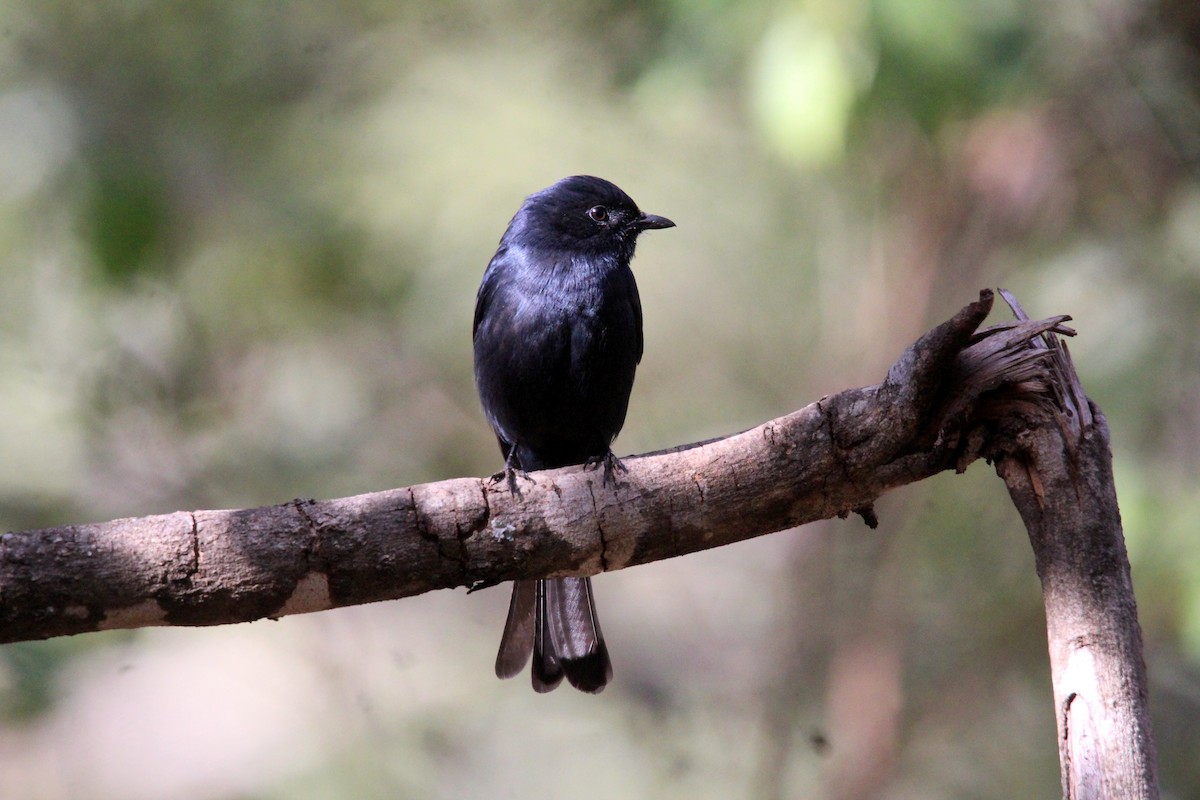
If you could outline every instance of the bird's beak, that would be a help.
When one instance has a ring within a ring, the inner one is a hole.
[[[637,220],[637,227],[639,230],[654,229],[661,229],[675,227],[675,223],[669,219],[661,216],[646,213],[642,213]]]

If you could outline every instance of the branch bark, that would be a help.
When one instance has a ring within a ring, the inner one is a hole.
[[[1155,798],[1159,797],[1142,640],[1113,478],[1108,426],[1102,413],[1085,395],[1066,346],[1050,333],[1030,343],[1048,355],[1045,386],[1018,393],[1001,392],[992,398],[996,427],[987,449],[1028,530],[1043,591],[1055,702],[1064,798]],[[1002,293],[1017,317],[1027,319],[1015,298]]]
[[[855,511],[873,525],[872,502],[886,491],[950,468],[963,458],[962,434],[981,395],[1027,379],[1039,369],[1025,342],[1067,318],[995,326],[982,336],[975,332],[992,307],[992,292],[988,292],[906,349],[880,385],[845,391],[734,436],[626,459],[617,487],[602,486],[599,473],[577,467],[534,473],[514,497],[504,484],[481,478],[462,478],[328,501],[300,500],[264,508],[188,512],[7,534],[0,538],[0,643],[108,629],[163,625],[215,625],[397,598],[454,586],[482,587],[511,579],[599,573],[684,554]]]
[[[994,462],[1028,528],[1044,593],[1065,796],[1069,798],[1158,797],[1141,637],[1113,482],[1104,416],[1087,399],[1057,333],[1068,334],[1065,315],[1031,322],[1008,295],[1019,320],[977,330],[992,307],[992,292],[983,291],[979,299],[908,347],[878,385],[844,391],[737,435],[626,459],[617,487],[603,486],[597,471],[573,468],[534,473],[514,497],[503,481],[464,478],[321,502],[306,499],[256,509],[190,512],[6,534],[0,537],[0,643],[116,628],[224,624],[396,598],[457,586],[481,587],[512,579],[595,574],[711,548],[825,518],[857,513],[874,528],[873,501],[889,490],[984,457]]]

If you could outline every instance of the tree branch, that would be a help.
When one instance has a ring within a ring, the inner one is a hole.
[[[617,487],[602,486],[599,472],[578,467],[534,473],[514,497],[502,482],[464,478],[321,502],[306,500],[247,510],[199,511],[7,534],[0,538],[0,643],[108,629],[160,625],[209,625],[239,622],[403,597],[455,586],[480,587],[515,578],[595,574],[711,548],[853,511],[874,524],[873,501],[888,490],[970,462],[986,440],[975,431],[981,401],[1003,387],[1017,387],[1036,378],[1048,353],[1028,348],[1029,339],[1058,326],[1066,317],[1001,325],[976,333],[993,302],[989,291],[906,349],[880,385],[844,391],[753,429],[721,439],[627,459]]]
[[[627,459],[617,487],[603,486],[600,472],[577,467],[534,473],[513,496],[505,482],[470,477],[321,502],[305,500],[249,510],[199,511],[17,533],[0,536],[0,643],[147,625],[214,625],[392,599],[455,586],[481,587],[517,578],[594,574],[699,551],[825,518],[857,513],[874,528],[873,501],[887,491],[984,457],[994,462],[1027,526],[1044,592],[1065,797],[1158,797],[1141,637],[1112,475],[1106,421],[1085,396],[1060,334],[1070,335],[1065,316],[1031,322],[1005,292],[1018,320],[977,330],[992,307],[992,292],[981,297],[906,349],[879,385],[844,391],[740,434]]]
[[[1065,798],[1155,798],[1159,797],[1153,737],[1150,724],[1143,645],[1113,478],[1108,426],[1102,413],[1085,395],[1066,346],[1050,333],[1030,343],[1048,356],[1046,382],[1017,392],[1002,392],[993,398],[996,428],[987,449],[1027,527],[1043,589]],[[1019,319],[1028,319],[1015,299],[1001,291]]]

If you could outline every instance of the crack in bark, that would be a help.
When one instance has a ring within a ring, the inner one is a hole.
[[[607,572],[608,568],[607,551],[608,545],[604,529],[600,521],[600,514],[598,504],[594,490],[594,483],[591,481],[587,481],[588,491],[592,501],[595,524],[601,544],[599,556],[602,572]]]
[[[482,495],[484,514],[477,530],[482,531],[489,526],[492,515],[492,511],[486,481],[480,481],[479,486]]]
[[[768,424],[763,427],[762,433],[763,437],[772,447],[776,446],[776,433],[775,426],[771,424]]]
[[[1072,692],[1064,700],[1062,704],[1062,738],[1061,763],[1063,779],[1064,800],[1072,800],[1074,785],[1072,777],[1072,759],[1073,755],[1070,738],[1070,716],[1071,706],[1078,693]]]
[[[449,539],[444,539],[437,534],[436,530],[430,530],[424,517],[412,487],[406,488],[413,510],[414,527],[419,538],[433,544],[438,558],[446,560],[455,564],[460,575],[461,585],[470,585],[469,555],[463,542],[473,532],[468,529],[466,536],[462,535],[463,527],[457,517],[454,524],[455,534],[453,542],[455,546],[451,548]]]
[[[414,491],[411,486],[406,489],[413,511],[414,526],[419,537],[424,540],[432,542],[436,545],[438,541],[436,534],[429,531],[422,516]]]
[[[829,443],[829,452],[845,483],[852,487],[856,486],[848,460],[844,455],[849,449],[842,446],[834,426],[834,417],[837,412],[835,405],[826,405],[823,398],[815,403],[820,413],[821,424],[818,428],[826,431]],[[823,480],[821,491],[826,503],[827,508],[840,519],[847,519],[850,509],[842,508],[840,503],[832,502],[825,488],[828,484],[828,480]]]
[[[186,566],[181,577],[171,582],[191,584],[193,578],[200,570],[201,551],[199,539],[198,526],[198,521],[195,512],[189,512],[191,523],[190,538],[191,536],[191,560]]]
[[[307,511],[304,506],[308,504],[315,504],[315,500],[309,499],[296,498],[291,503],[303,521],[309,532],[309,539],[302,549],[302,555],[306,568],[305,573],[321,568],[319,554],[321,527],[313,517]]]

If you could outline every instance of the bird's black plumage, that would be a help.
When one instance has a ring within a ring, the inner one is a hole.
[[[588,176],[572,176],[528,197],[511,221],[483,277],[477,298],[474,322],[475,379],[485,414],[497,436],[509,474],[603,460],[607,472],[613,462],[610,446],[624,422],[636,368],[642,356],[642,309],[630,264],[638,235],[644,230],[674,226],[670,220],[641,212],[631,198],[610,182]],[[582,691],[599,692],[611,677],[611,665],[595,613],[589,578],[564,578],[516,582],[496,666],[500,678],[518,674],[533,653],[533,686],[539,691],[550,691],[565,677]]]

